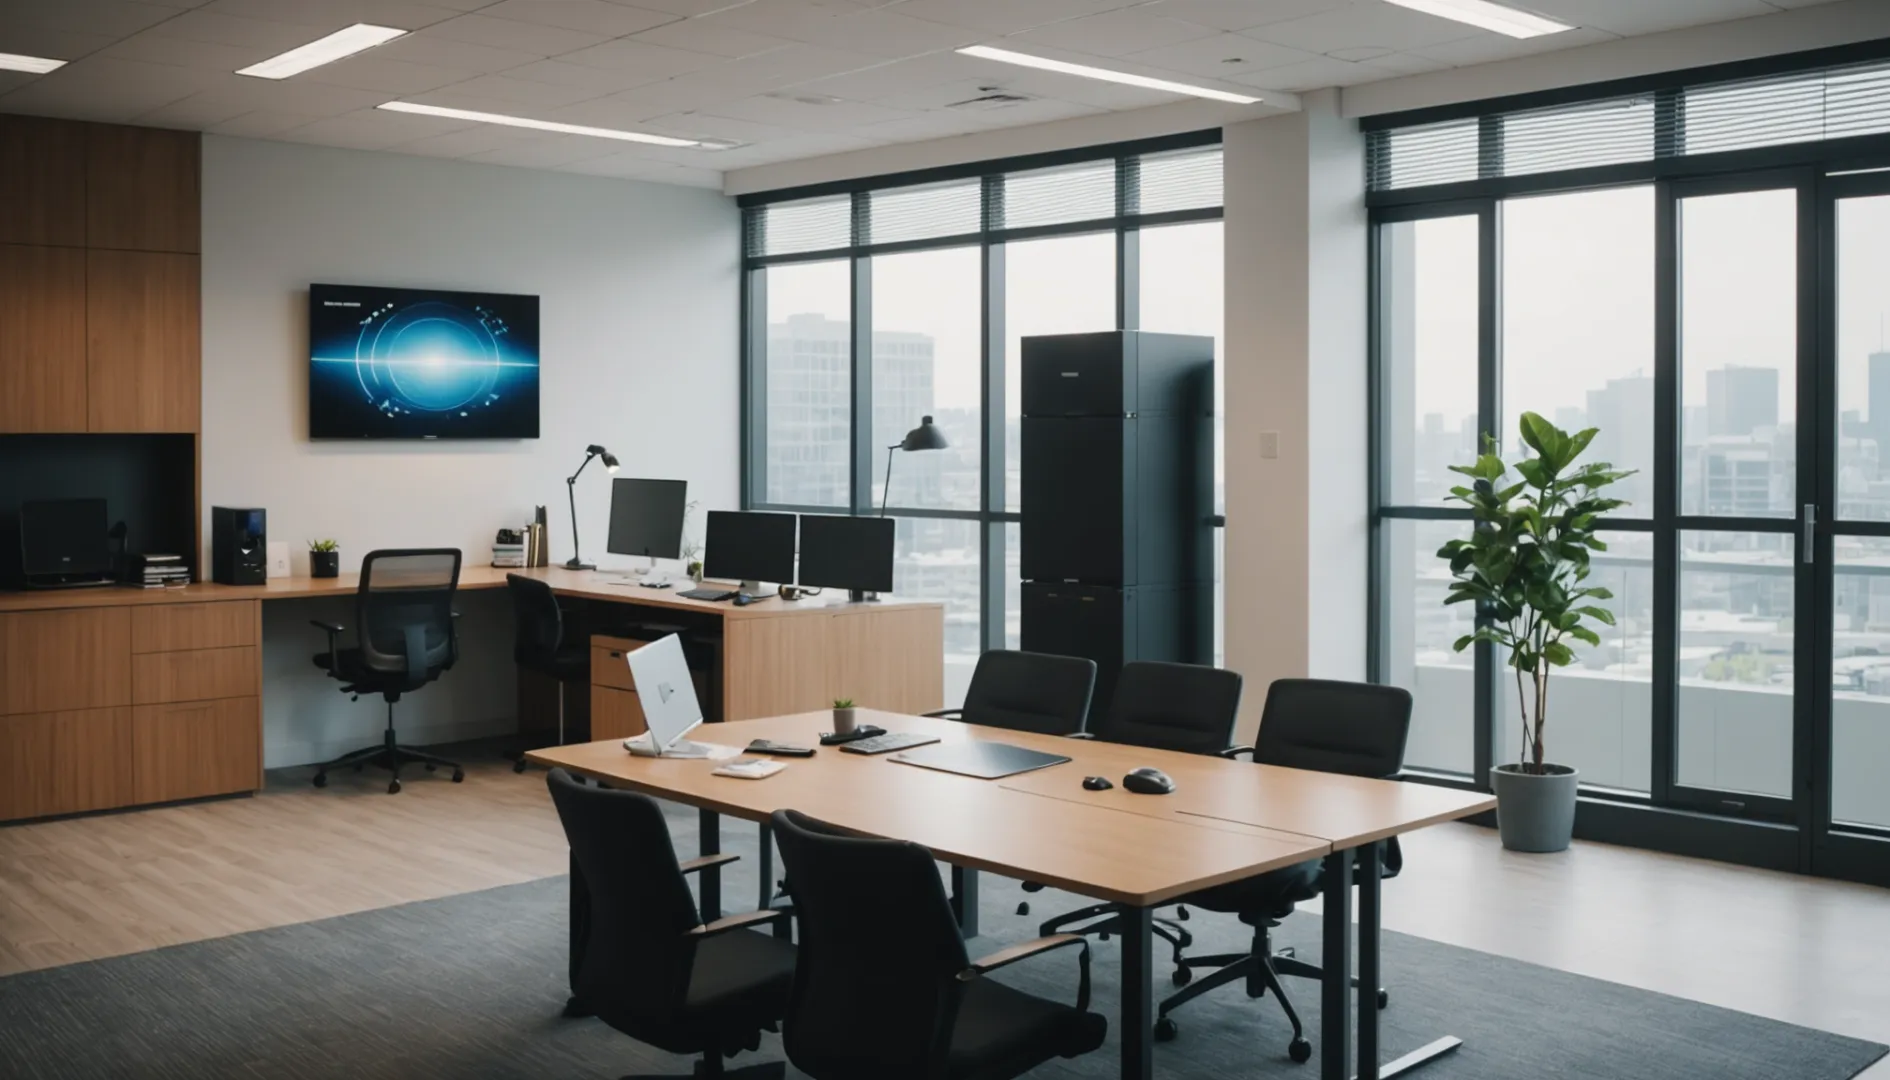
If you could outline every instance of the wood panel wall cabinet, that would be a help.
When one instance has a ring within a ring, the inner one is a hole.
[[[20,115],[0,115],[0,243],[83,247],[86,240],[86,124]]]
[[[23,612],[0,615],[0,714],[55,712],[131,704],[130,617],[126,607]]]
[[[201,399],[199,258],[195,255],[97,250],[87,252],[87,354],[88,430],[95,432],[198,432]]]
[[[134,803],[152,803],[248,791],[261,788],[258,698],[241,698],[139,706],[132,710],[130,755]]]
[[[200,252],[200,136],[195,132],[93,124],[86,126],[87,147],[86,204],[86,246],[93,248],[185,253]]]
[[[131,739],[131,711],[129,707],[24,714],[0,717],[0,821],[75,813],[121,806],[132,801]]]
[[[86,253],[76,248],[0,244],[0,433],[75,433],[87,430],[86,297]],[[4,208],[6,195],[0,193],[0,213]]]

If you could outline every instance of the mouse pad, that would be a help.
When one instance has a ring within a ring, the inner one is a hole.
[[[984,779],[996,779],[1070,762],[1068,757],[990,741],[977,740],[961,743],[937,744],[890,755],[891,761]]]

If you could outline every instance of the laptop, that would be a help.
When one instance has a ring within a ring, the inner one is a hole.
[[[703,759],[719,759],[738,755],[737,748],[691,742],[684,737],[703,723],[704,718],[678,634],[671,634],[625,654],[647,725],[647,733],[624,740],[624,747],[634,755]]]

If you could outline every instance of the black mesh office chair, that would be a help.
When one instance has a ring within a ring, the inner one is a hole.
[[[796,963],[792,944],[750,929],[788,918],[782,911],[749,912],[702,924],[684,875],[732,860],[732,856],[709,856],[679,864],[662,810],[652,798],[631,792],[584,785],[559,768],[548,773],[547,784],[571,848],[573,873],[573,945],[571,983],[585,1009],[619,1032],[671,1053],[700,1055],[694,1077],[781,1078],[786,1064],[775,1062],[726,1071],[722,1058],[759,1047],[762,1030],[775,1030],[785,1008]]]
[[[1071,934],[1016,945],[972,963],[930,852],[914,843],[855,838],[790,810],[772,816],[800,926],[801,947],[782,1036],[792,1064],[817,1080],[1008,1080],[1056,1057],[1072,1058],[1099,1048],[1107,1031],[1106,1018],[1090,1011],[1089,943]],[[1012,989],[983,976],[1011,963],[1064,947],[1077,947],[1080,977],[1074,1007]],[[895,921],[861,917],[862,911],[888,915]]]
[[[1222,755],[1236,748],[1232,742],[1244,680],[1239,673],[1207,666],[1134,660],[1120,670],[1115,694],[1106,713],[1081,737],[1121,744],[1187,753]],[[1118,929],[1117,906],[1097,903],[1043,922],[1039,932],[1048,936],[1100,918],[1104,920],[1074,930],[1081,934],[1099,934],[1104,940]],[[1152,931],[1171,945],[1177,965],[1182,962],[1182,950],[1192,944],[1192,936],[1176,923],[1157,918]],[[1042,890],[1042,883],[1027,882],[1022,886],[1028,893]],[[1177,913],[1181,920],[1189,918],[1185,905]],[[1019,914],[1028,914],[1027,907],[1020,905]]]
[[[571,684],[588,684],[590,655],[588,639],[581,633],[569,632],[565,615],[551,586],[545,581],[516,574],[507,574],[507,584],[515,616],[514,659],[517,666],[556,679],[558,684],[558,745],[566,742],[566,691]],[[528,765],[521,750],[514,758],[514,771],[523,773]]]
[[[397,744],[392,709],[401,696],[437,679],[457,661],[456,611],[451,610],[462,558],[459,549],[390,549],[369,552],[363,559],[356,596],[354,648],[342,648],[339,643],[344,626],[311,619],[311,623],[327,633],[328,650],[313,657],[314,663],[343,684],[342,693],[382,695],[387,703],[387,724],[382,745],[365,748],[318,766],[313,785],[324,788],[329,769],[374,764],[390,770],[389,794],[400,792],[400,765],[409,762],[421,762],[429,772],[440,766],[451,768],[453,782],[463,781],[463,770],[455,762]]]
[[[1270,686],[1253,755],[1255,763],[1387,779],[1401,773],[1412,707],[1411,695],[1403,688],[1326,680],[1282,679]],[[1258,998],[1270,989],[1276,996],[1294,1031],[1288,1054],[1296,1063],[1310,1059],[1312,1048],[1279,979],[1282,974],[1319,980],[1321,968],[1295,958],[1291,949],[1274,952],[1269,933],[1302,902],[1323,892],[1323,860],[1314,860],[1190,895],[1185,902],[1204,910],[1235,914],[1254,931],[1248,952],[1180,959],[1175,981],[1186,987],[1159,1004],[1155,1037],[1161,1040],[1173,1039],[1179,1030],[1169,1013],[1193,998],[1231,982],[1244,979],[1249,997]],[[1403,860],[1395,837],[1386,844],[1382,877],[1396,877]],[[1192,972],[1198,968],[1218,969],[1189,986]],[[1379,987],[1376,1005],[1387,1007],[1388,993]]]
[[[1094,661],[1081,658],[1008,650],[991,650],[981,654],[968,687],[963,708],[936,711],[925,715],[976,724],[1052,735],[1067,735],[1084,730],[1097,671]]]

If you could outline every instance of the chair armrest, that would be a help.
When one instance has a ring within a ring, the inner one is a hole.
[[[310,619],[310,624],[325,631],[329,636],[334,636],[344,632],[345,628],[343,625],[325,622],[320,620]]]
[[[963,717],[963,710],[961,709],[946,709],[923,713],[922,716],[929,718],[949,719],[962,721]]]
[[[324,631],[327,635],[329,664],[327,670],[331,677],[340,678],[337,665],[338,637],[344,630],[343,625],[311,619],[310,624]]]
[[[1216,756],[1231,760],[1243,755],[1251,755],[1256,751],[1253,746],[1242,745],[1233,746],[1217,752]]]
[[[1005,948],[973,962],[956,976],[959,982],[968,982],[1013,963],[1058,949],[1074,945],[1079,947],[1078,957],[1080,976],[1076,1009],[1080,1012],[1088,1012],[1091,993],[1090,950],[1088,941],[1080,935],[1065,933],[1047,936]]]
[[[702,926],[695,927],[687,932],[688,937],[703,939],[736,930],[762,925],[792,917],[791,911],[776,909],[755,911],[725,917]]]
[[[1094,741],[1096,737],[1093,733],[1085,731],[1064,734],[1064,738]]]
[[[715,867],[719,867],[739,860],[741,855],[733,853],[722,853],[718,854],[703,856],[681,862],[679,868],[682,874],[686,875]]]

